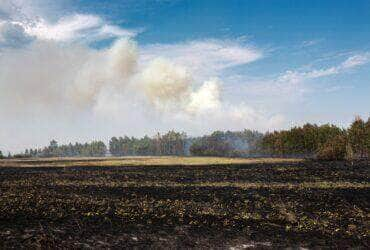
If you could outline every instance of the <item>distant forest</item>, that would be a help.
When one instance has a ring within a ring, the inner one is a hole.
[[[284,157],[315,158],[325,160],[336,160],[366,158],[370,157],[370,117],[366,122],[358,116],[347,130],[330,124],[323,125],[307,124],[301,127],[294,127],[288,130],[284,130],[264,133],[250,130],[238,131],[216,131],[211,134],[200,137],[189,137],[184,133],[170,131],[163,135],[159,134],[153,137],[145,136],[141,138],[129,137],[111,137],[108,147],[101,141],[93,141],[89,143],[79,143],[60,145],[53,139],[47,147],[36,149],[27,149],[23,154],[11,155],[6,156],[10,158],[51,157],[89,157],[118,156],[208,156],[235,157]],[[5,158],[0,150],[0,158]]]

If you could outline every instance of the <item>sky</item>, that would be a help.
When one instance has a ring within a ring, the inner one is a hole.
[[[232,130],[255,129],[263,132],[287,128],[308,122],[321,124],[329,122],[345,128],[358,114],[366,120],[370,113],[370,0],[328,0],[324,1],[286,0],[277,1],[207,0],[191,1],[177,0],[0,0],[0,151],[18,152],[26,148],[46,146],[52,138],[62,143],[98,140],[108,141],[111,136],[144,136],[175,129],[196,136],[216,130]]]

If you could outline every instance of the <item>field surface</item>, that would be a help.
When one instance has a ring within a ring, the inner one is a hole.
[[[0,160],[0,248],[72,248],[77,249],[106,248],[206,248],[239,249],[251,247],[268,249],[290,247],[329,247],[338,248],[357,247],[367,250],[370,246],[370,167],[368,162],[356,162],[352,164],[341,162],[319,162],[288,159],[249,159],[162,157],[132,157],[124,158],[13,160]]]

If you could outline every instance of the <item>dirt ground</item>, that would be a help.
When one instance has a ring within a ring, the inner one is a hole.
[[[0,249],[15,248],[72,248],[76,249],[165,248],[211,248],[230,249],[259,248],[266,249],[292,247],[327,247],[340,248],[357,247],[365,249],[370,248],[370,165],[366,162],[356,162],[352,164],[341,162],[324,162],[263,159],[243,161],[214,158],[193,159],[165,157],[161,160],[157,158],[116,159],[56,159],[25,161],[0,161]]]

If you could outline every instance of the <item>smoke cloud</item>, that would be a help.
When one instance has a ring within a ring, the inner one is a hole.
[[[3,48],[0,54],[0,117],[7,117],[3,123],[3,131],[0,135],[0,140],[7,143],[3,146],[11,151],[34,145],[45,145],[51,137],[62,140],[60,141],[102,139],[106,140],[109,136],[127,134],[134,135],[153,134],[157,131],[163,132],[169,129],[183,130],[191,134],[207,133],[214,129],[229,129],[269,125],[269,118],[265,118],[262,111],[257,111],[243,104],[237,106],[222,100],[222,84],[220,79],[211,77],[203,82],[187,66],[169,58],[153,57],[146,61],[135,41],[128,39],[118,39],[109,48],[95,49],[79,43],[58,43],[54,41],[35,41],[20,48]],[[12,140],[12,132],[18,136]],[[233,123],[231,127],[229,121]]]
[[[1,100],[7,103],[11,103],[11,109],[19,110],[36,105],[52,111],[57,106],[62,108],[66,105],[76,105],[76,109],[87,108],[93,108],[97,104],[102,93],[109,90],[122,94],[129,90],[132,96],[140,97],[153,107],[159,110],[182,110],[186,112],[195,113],[204,109],[218,106],[220,101],[219,84],[217,80],[206,81],[199,89],[194,89],[194,84],[191,73],[183,66],[177,65],[166,59],[158,58],[154,59],[146,65],[138,66],[138,49],[135,42],[126,39],[122,39],[115,42],[110,48],[101,50],[93,50],[78,45],[62,46],[52,42],[37,42],[26,48],[18,50],[9,50],[2,54],[0,60],[1,65],[0,74]]]
[[[139,81],[148,100],[156,107],[164,110],[174,108],[179,108],[186,100],[190,94],[191,89],[191,76],[185,68],[174,64],[167,60],[160,58],[152,60],[139,76]]]
[[[83,106],[92,106],[95,104],[100,93],[105,88],[117,88],[118,91],[123,91],[125,86],[129,83],[130,79],[135,72],[137,64],[137,47],[135,43],[126,39],[120,39],[112,47],[101,51],[90,51],[85,60],[79,67],[78,73],[77,71],[72,85],[68,87],[68,93],[72,100]]]

